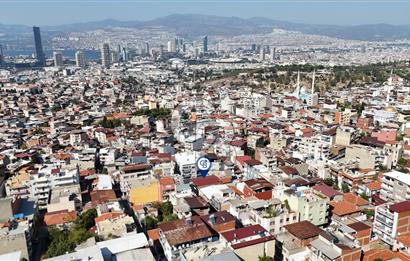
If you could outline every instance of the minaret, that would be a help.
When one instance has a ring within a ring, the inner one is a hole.
[[[388,83],[389,87],[393,84],[392,80],[393,82],[393,68],[390,73],[390,78],[389,76]]]
[[[390,76],[388,80],[387,91],[386,102],[386,106],[389,106],[390,100],[390,93],[393,88],[393,68],[390,73]]]
[[[314,94],[315,90],[314,92],[315,78],[315,70],[313,71],[312,80],[312,88],[311,86],[312,90],[311,88],[311,94]]]
[[[297,81],[296,92],[296,96],[299,100],[300,96],[300,73],[298,70]]]

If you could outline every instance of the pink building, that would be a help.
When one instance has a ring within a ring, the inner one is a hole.
[[[378,131],[372,132],[371,136],[377,138],[377,140],[390,144],[394,144],[396,140],[397,132],[396,130],[392,129],[383,129]]]

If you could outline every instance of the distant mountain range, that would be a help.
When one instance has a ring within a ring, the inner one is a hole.
[[[116,27],[129,27],[142,28],[159,27],[177,34],[184,37],[197,37],[203,35],[214,35],[233,36],[243,34],[268,33],[274,28],[295,31],[299,31],[306,34],[313,34],[339,38],[349,40],[363,40],[374,41],[381,40],[410,39],[410,25],[401,25],[375,24],[351,26],[302,24],[275,20],[267,18],[257,17],[247,19],[235,17],[226,17],[209,15],[187,14],[174,14],[171,15],[147,21],[121,21],[110,19],[99,21],[69,24],[57,26],[42,26],[42,31],[47,32],[83,31]],[[8,25],[0,24],[0,33],[7,34],[26,33],[31,31],[31,27],[22,25]]]

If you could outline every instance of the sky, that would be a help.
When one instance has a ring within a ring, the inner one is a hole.
[[[265,17],[284,21],[314,24],[326,24],[349,25],[385,23],[392,24],[403,24],[410,25],[410,0],[273,0],[0,0],[0,23],[5,24],[44,25],[54,25],[101,20],[110,18],[123,21],[134,20],[148,20],[176,13],[188,14],[189,13],[244,17],[242,18],[257,17]]]

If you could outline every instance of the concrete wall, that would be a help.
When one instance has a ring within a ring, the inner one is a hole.
[[[21,257],[27,259],[25,260],[29,260],[29,253],[28,253],[26,237],[24,232],[21,233],[13,235],[4,235],[0,236],[0,254],[4,254],[17,251],[22,251],[22,253]]]
[[[258,256],[263,256],[265,252],[267,256],[272,257],[274,256],[275,252],[275,240],[272,240],[267,242],[258,244],[234,250],[234,253],[238,255],[241,258],[246,261],[254,261],[258,259]]]

